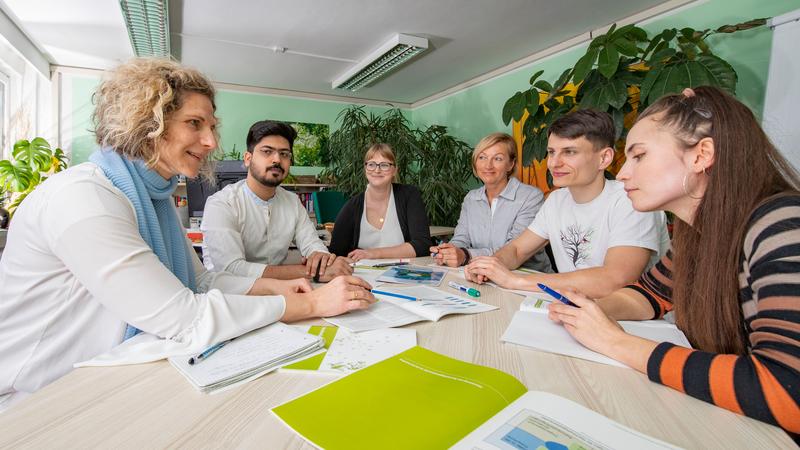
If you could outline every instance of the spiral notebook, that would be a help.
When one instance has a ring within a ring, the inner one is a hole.
[[[187,362],[191,355],[168,358],[170,363],[197,389],[205,393],[209,393],[257,378],[280,367],[310,356],[324,349],[324,341],[321,337],[312,335],[279,322],[250,332],[233,340],[206,359],[192,365]]]

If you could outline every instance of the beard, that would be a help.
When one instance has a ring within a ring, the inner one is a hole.
[[[272,187],[278,187],[285,178],[286,174],[282,167],[276,165],[268,168],[266,173],[257,173],[251,170],[251,174],[255,180],[265,186]],[[277,177],[272,176],[268,171],[272,169],[276,169],[280,171],[280,175]]]

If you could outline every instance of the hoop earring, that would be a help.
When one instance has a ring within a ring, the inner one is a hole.
[[[689,198],[694,199],[702,199],[703,197],[702,195],[697,197],[693,196],[690,192],[687,186],[688,175],[688,171],[684,176],[682,183],[682,187],[684,192]],[[705,168],[703,168],[703,174],[706,175]]]

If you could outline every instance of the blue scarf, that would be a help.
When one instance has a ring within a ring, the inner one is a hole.
[[[167,268],[187,287],[196,292],[195,276],[191,256],[173,204],[172,195],[178,183],[177,175],[167,180],[153,170],[148,168],[142,160],[129,160],[111,149],[100,149],[90,155],[89,160],[99,166],[115,187],[121,190],[130,201],[135,209],[140,235]],[[142,331],[128,324],[123,339],[124,341]]]

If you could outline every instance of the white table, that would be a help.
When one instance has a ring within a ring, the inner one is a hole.
[[[156,448],[173,447],[196,448],[311,448],[271,415],[270,408],[333,380],[330,375],[273,373],[233,390],[213,395],[200,394],[167,363],[163,362],[108,368],[82,368],[74,371],[0,415],[0,448]],[[652,382],[636,371],[560,356],[500,342],[500,338],[519,304],[519,296],[488,287],[481,287],[481,301],[499,306],[499,310],[471,316],[448,316],[435,323],[427,321],[410,326],[417,330],[419,345],[455,358],[497,368],[515,376],[530,389],[550,392],[575,401],[629,427],[676,445],[688,448],[793,448],[794,444],[782,430],[713,406]],[[444,283],[457,275],[450,273]]]

